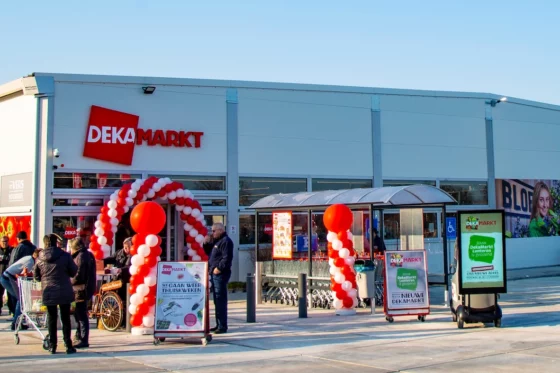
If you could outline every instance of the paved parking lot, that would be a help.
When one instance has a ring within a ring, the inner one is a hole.
[[[91,348],[69,356],[63,354],[49,355],[43,350],[35,332],[22,332],[20,345],[15,345],[5,317],[0,317],[0,369],[2,373],[29,371],[48,372],[206,372],[300,372],[303,368],[324,373],[357,371],[364,372],[435,372],[442,371],[465,372],[479,371],[492,372],[500,371],[517,372],[535,371],[542,372],[558,372],[560,363],[560,277],[547,277],[509,281],[509,293],[502,296],[501,302],[504,312],[503,327],[498,329],[480,324],[470,324],[460,331],[452,321],[449,311],[443,304],[442,288],[432,288],[433,310],[424,324],[411,317],[396,318],[393,324],[387,323],[379,307],[375,316],[362,308],[355,317],[335,317],[332,310],[310,310],[308,319],[298,319],[296,307],[265,304],[258,307],[256,324],[245,324],[245,301],[233,301],[230,305],[231,333],[216,336],[208,346],[202,347],[197,340],[187,341],[169,341],[154,347],[150,337],[131,336],[123,332],[113,333],[92,329]]]

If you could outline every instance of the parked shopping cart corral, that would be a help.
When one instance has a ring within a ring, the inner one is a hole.
[[[374,263],[375,283],[376,288],[375,297],[376,306],[382,306],[384,301],[384,293],[385,271],[385,261],[383,255],[375,255]]]
[[[43,349],[48,350],[49,346],[49,342],[46,335],[39,329],[46,326],[46,307],[43,306],[42,301],[42,292],[41,283],[35,281],[30,277],[18,277],[18,285],[20,301],[21,313],[20,317],[16,321],[14,339],[16,344],[20,343],[19,332],[23,321],[26,321],[27,325],[35,330],[40,336],[43,342]]]
[[[298,285],[296,276],[268,275],[263,278],[263,294],[262,298],[264,302],[277,303],[294,306],[298,305],[299,294]],[[326,278],[308,278],[312,281],[312,285],[308,287],[307,302],[309,307],[326,309],[331,308],[333,299],[331,294],[330,285],[330,279]]]

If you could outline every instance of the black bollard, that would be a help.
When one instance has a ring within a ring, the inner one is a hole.
[[[246,289],[247,297],[247,310],[246,323],[256,323],[256,312],[255,281],[255,276],[249,273],[247,275]]]
[[[299,295],[298,302],[299,314],[299,318],[307,318],[307,275],[304,273],[300,273],[298,280],[298,291]]]
[[[126,320],[126,330],[129,334],[131,331],[131,326],[130,319],[131,315],[128,311],[130,308],[130,291],[128,286],[127,285],[129,284],[123,284],[123,286],[127,286],[126,291],[126,307],[125,311],[126,315],[125,314]]]

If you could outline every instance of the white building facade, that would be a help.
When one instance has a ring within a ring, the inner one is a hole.
[[[267,194],[422,183],[438,186],[456,198],[460,204],[449,209],[505,208],[512,238],[507,241],[508,268],[560,265],[560,238],[554,224],[545,219],[549,234],[529,237],[532,192],[539,181],[545,181],[551,194],[550,211],[560,207],[560,199],[556,200],[560,169],[557,165],[560,153],[560,107],[513,98],[496,103],[500,96],[485,94],[230,81],[37,73],[0,86],[0,124],[5,140],[0,148],[2,188],[0,195],[1,234],[12,234],[28,224],[35,243],[46,233],[72,234],[74,228],[86,233],[111,193],[129,180],[155,175],[182,182],[202,205],[207,223],[224,222],[235,244],[234,279],[243,279],[254,267],[254,212],[247,207]],[[424,210],[425,242],[432,273],[442,273],[442,217],[440,211]],[[163,246],[165,260],[181,260],[184,240],[182,227],[173,206],[161,201],[169,216]],[[384,216],[385,240],[388,247],[398,246],[398,211],[387,211]],[[266,238],[270,228],[265,220],[258,230]],[[117,242],[131,233],[124,228]],[[134,138],[132,142],[126,141],[129,127]]]

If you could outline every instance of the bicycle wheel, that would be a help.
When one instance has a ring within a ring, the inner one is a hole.
[[[101,301],[100,312],[100,316],[102,324],[106,330],[110,331],[114,331],[118,329],[122,322],[123,318],[123,305],[121,300],[119,296],[114,292],[111,291],[104,294]]]

